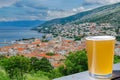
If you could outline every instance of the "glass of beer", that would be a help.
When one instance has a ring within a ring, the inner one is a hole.
[[[95,78],[111,78],[112,76],[112,72],[113,62],[114,54],[115,38],[114,36],[88,36],[90,37],[86,37],[86,47],[88,58],[88,67],[90,76],[94,77]]]

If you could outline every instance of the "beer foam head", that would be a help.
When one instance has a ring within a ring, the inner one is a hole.
[[[116,38],[113,36],[90,36],[85,38],[87,39],[85,40],[114,40]]]

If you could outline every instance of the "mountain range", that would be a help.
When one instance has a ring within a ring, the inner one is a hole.
[[[49,21],[47,21],[39,26],[38,25],[38,30],[42,28],[50,27],[57,24],[61,24],[63,25],[69,23],[78,24],[86,22],[90,22],[103,23],[111,23],[111,24],[116,26],[119,27],[120,25],[120,3],[117,3],[113,4],[107,5],[100,7],[90,10],[83,12],[81,12],[77,14],[67,17],[54,19]]]
[[[0,27],[6,27],[10,26],[23,27],[35,27],[45,22],[46,21],[34,20],[23,20],[21,21],[1,21],[0,23]]]

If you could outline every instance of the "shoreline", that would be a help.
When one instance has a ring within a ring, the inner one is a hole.
[[[5,43],[10,43],[10,44],[18,40],[26,39],[31,38],[43,38],[41,37],[45,34],[41,33],[36,32],[38,31],[31,30],[32,26],[31,28],[26,27],[22,28],[24,27],[19,27],[15,26],[17,27],[10,27],[9,29],[3,28],[1,26],[0,31],[0,39],[1,37],[0,42],[0,47],[1,47],[5,46],[10,45]]]

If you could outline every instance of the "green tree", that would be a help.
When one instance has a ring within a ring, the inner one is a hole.
[[[1,60],[6,58],[4,55],[0,55],[0,60]]]
[[[49,41],[46,36],[47,35],[43,35],[42,38],[42,42],[48,42]]]
[[[81,40],[82,37],[80,36],[75,36],[74,39],[74,41],[78,41]]]
[[[35,58],[37,57],[34,57],[30,58],[30,71],[38,71],[37,67],[41,64],[39,64],[39,59]]]
[[[25,72],[26,74],[29,70],[30,64],[29,65],[30,61],[28,58],[21,56],[12,56],[14,57],[6,58],[0,61],[2,67],[3,66],[4,67],[6,71],[9,75],[10,78],[12,79],[16,78],[18,80],[23,80],[24,76],[23,76]]]
[[[80,51],[78,51],[71,53],[70,54],[70,55],[66,57],[65,64],[66,65],[64,73],[66,74],[64,75],[67,75],[75,73],[84,71],[88,69],[87,64],[88,66],[87,61],[86,51],[84,50]]]
[[[48,76],[49,76],[50,79],[52,79],[64,76],[62,73],[62,71],[60,71],[60,68],[55,68],[57,69],[54,69],[50,72]],[[64,69],[64,68],[63,67],[63,69]]]
[[[44,35],[43,34],[42,39],[46,39],[46,36]]]
[[[47,53],[46,54],[46,55],[51,56],[55,55],[55,53],[53,52],[49,52]]]
[[[38,72],[30,74],[25,74],[26,78],[25,76],[25,80],[50,80],[45,74],[44,72],[38,71]]]
[[[0,68],[0,80],[10,80],[10,79],[8,75],[4,69]]]
[[[120,63],[120,56],[116,56],[115,54],[114,59],[114,63]]]
[[[52,65],[50,64],[49,60],[48,60],[45,58],[43,58],[40,60],[34,57],[35,58],[31,58],[31,66],[32,70],[36,71],[40,71],[38,70],[48,72],[53,69]]]
[[[44,58],[43,57],[40,61],[39,69],[42,71],[49,72],[54,68],[52,66],[48,59]]]
[[[116,36],[116,40],[119,41],[120,41],[120,36]]]

